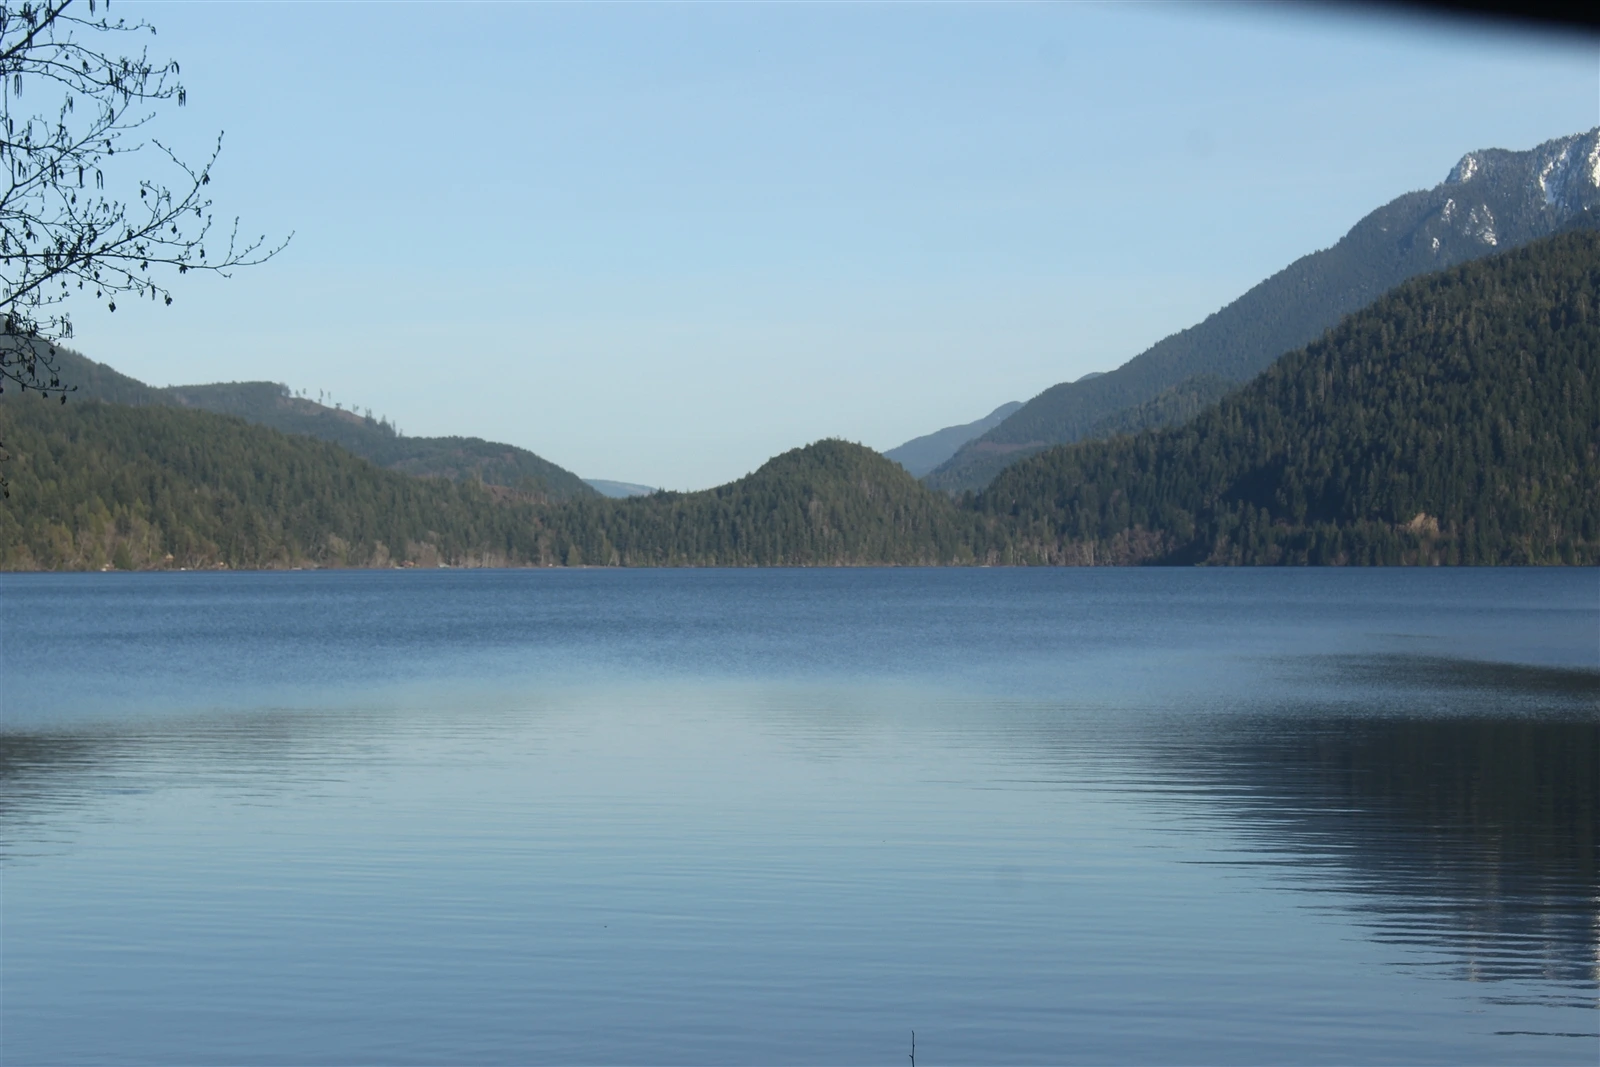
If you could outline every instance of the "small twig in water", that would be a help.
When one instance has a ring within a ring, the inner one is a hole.
[[[915,1067],[915,1031],[911,1030],[911,1051],[909,1056],[911,1067]]]

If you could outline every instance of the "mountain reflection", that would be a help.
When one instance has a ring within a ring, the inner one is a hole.
[[[336,713],[268,709],[261,711],[114,723],[81,724],[57,729],[0,730],[0,856],[38,846],[26,827],[71,827],[82,809],[117,805],[121,798],[168,789],[205,787],[225,796],[252,797],[317,789],[343,767],[356,766],[379,751],[381,738],[394,732],[387,716],[350,708]]]
[[[1374,938],[1419,950],[1455,977],[1476,981],[1529,980],[1559,985],[1558,1002],[1580,997],[1592,1007],[1596,973],[1597,819],[1600,815],[1600,723],[1595,714],[1600,676],[1582,671],[1405,657],[1372,657],[1319,662],[1318,671],[1342,674],[1353,697],[1317,704],[1208,716],[1150,744],[1184,825],[1220,816],[1244,842],[1243,855],[1224,861],[1279,868],[1292,885],[1339,894]],[[1442,695],[1453,712],[1418,714],[1412,696],[1417,689]]]
[[[1111,789],[1216,849],[1212,862],[1247,866],[1269,881],[1316,895],[1353,919],[1373,939],[1405,948],[1408,964],[1474,982],[1503,983],[1490,997],[1578,1007],[1594,1005],[1600,848],[1600,675],[1588,671],[1394,656],[1353,658],[1309,657],[1276,663],[1290,678],[1238,675],[1231,707],[1183,711],[1169,707],[1111,715],[1103,708],[1028,707],[1019,724],[1001,705],[961,702],[953,718],[919,719],[923,744],[968,743],[977,732],[1070,788]],[[510,716],[469,710],[410,718],[377,708],[219,715],[92,729],[0,732],[0,853],[38,847],[37,829],[73,808],[117,803],[119,794],[206,784],[232,794],[304,793],[409,752],[431,758],[468,736],[476,752],[535,727],[531,696]],[[882,719],[910,697],[778,686],[741,689],[741,701],[759,704],[761,721],[809,760],[821,755],[895,759],[899,753],[872,751]],[[571,723],[541,727],[560,735]]]

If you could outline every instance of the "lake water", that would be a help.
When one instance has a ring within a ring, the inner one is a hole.
[[[906,1063],[915,1029],[917,1063],[1596,1063],[1600,1025],[1600,571],[904,570],[580,571],[26,575],[0,577],[0,908],[0,1058],[6,1063]]]

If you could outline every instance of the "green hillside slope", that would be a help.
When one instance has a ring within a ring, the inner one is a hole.
[[[62,383],[72,390],[69,403],[81,400],[97,400],[113,404],[140,405],[161,403],[160,391],[116,370],[108,365],[96,362],[72,350],[57,346],[54,357]]]
[[[419,477],[440,477],[459,481],[476,480],[552,501],[595,496],[595,492],[575,474],[522,448],[472,437],[403,437],[387,422],[292,395],[284,385],[270,382],[223,383],[154,388],[72,351],[63,350],[58,358],[62,380],[78,387],[69,404],[86,400],[135,405],[150,404],[186,407],[239,417],[253,423],[330,442],[386,468]]]
[[[1284,357],[1248,386],[1181,428],[1052,449],[1006,470],[980,498],[977,507],[1010,529],[1014,559],[1058,563],[1600,563],[1600,234],[1580,231],[1408,283],[1312,345]]]
[[[865,447],[828,440],[779,456],[748,477],[713,490],[615,500],[598,498],[543,505],[475,484],[411,478],[377,467],[333,444],[246,423],[236,418],[159,405],[123,406],[87,401],[62,406],[29,397],[0,403],[0,440],[6,441],[10,498],[0,502],[0,569],[54,569],[440,565],[830,565],[970,562],[985,520],[922,486],[899,466]]]
[[[61,405],[25,397],[0,403],[0,441],[5,441],[10,498],[0,501],[0,569],[49,569],[183,567],[384,566],[397,562],[512,565],[539,559],[529,504],[497,502],[486,488],[434,479],[421,480],[386,471],[329,443],[282,433],[211,413],[158,406],[131,407],[88,401]]]
[[[1363,307],[1408,278],[1497,253],[1574,226],[1593,226],[1600,215],[1600,189],[1586,171],[1600,143],[1600,129],[1548,142],[1524,153],[1492,150],[1468,153],[1437,188],[1403,195],[1362,219],[1336,245],[1301,258],[1197,325],[1166,338],[1116,370],[1089,380],[1051,386],[998,426],[968,444],[928,476],[930,486],[949,490],[980,489],[1005,467],[1054,444],[1096,437],[1096,426],[1197,375],[1211,375],[1233,382],[1247,381],[1284,352],[1312,342],[1346,315]]]
[[[289,433],[303,434],[332,442],[383,467],[418,477],[442,477],[457,481],[476,480],[553,500],[593,496],[594,492],[579,476],[524,449],[475,437],[401,437],[387,422],[292,396],[286,388],[275,383],[257,382],[172,387],[158,391],[163,399],[174,404],[236,416]]]
[[[579,501],[541,511],[541,526],[561,562],[635,566],[688,564],[714,566],[787,565],[936,564],[970,562],[989,547],[980,516],[927,489],[896,463],[863,446],[830,439],[784,453],[743,479],[711,490],[687,494],[663,493],[623,500]]]

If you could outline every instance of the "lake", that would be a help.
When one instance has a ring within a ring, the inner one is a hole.
[[[0,952],[0,1059],[7,1063],[884,1063],[921,1063],[1594,1063],[1600,1048],[1600,573],[1593,570],[937,570],[224,572],[0,576]]]

